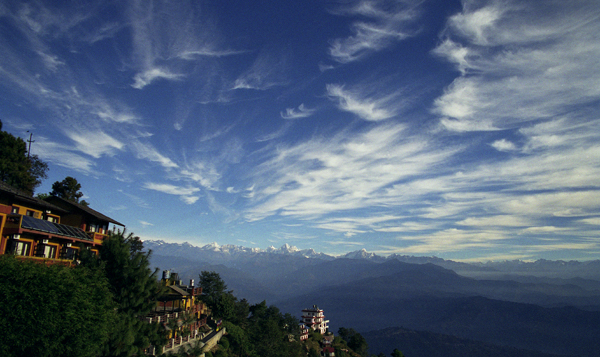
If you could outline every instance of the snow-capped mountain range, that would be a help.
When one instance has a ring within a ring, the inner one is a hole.
[[[144,243],[144,248],[151,251],[155,254],[166,256],[177,256],[193,260],[202,260],[208,262],[213,262],[216,258],[220,261],[232,259],[241,259],[267,255],[283,255],[304,258],[312,258],[329,260],[336,258],[323,253],[319,253],[312,249],[300,249],[296,247],[285,244],[279,248],[272,246],[265,249],[255,248],[251,248],[230,244],[220,245],[215,242],[201,246],[194,246],[187,242],[181,243],[171,243],[160,240],[146,240]]]
[[[208,264],[223,265],[231,267],[239,267],[242,263],[255,262],[262,262],[262,264],[292,264],[296,267],[340,259],[366,260],[376,263],[381,263],[393,260],[415,264],[433,264],[459,272],[484,272],[488,274],[492,272],[505,272],[512,273],[520,271],[539,276],[570,277],[576,276],[600,278],[597,273],[600,269],[600,261],[581,262],[577,261],[561,261],[539,260],[534,262],[514,261],[489,262],[485,263],[462,263],[435,257],[421,257],[393,254],[386,257],[369,252],[364,249],[354,251],[338,256],[334,256],[318,252],[313,249],[300,249],[287,243],[278,248],[271,246],[265,249],[244,247],[230,244],[220,245],[215,242],[201,246],[195,246],[187,242],[181,243],[172,243],[161,240],[145,240],[144,249],[152,251],[154,256],[170,257]]]

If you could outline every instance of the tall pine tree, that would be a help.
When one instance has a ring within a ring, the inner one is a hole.
[[[143,349],[150,345],[159,346],[165,343],[165,334],[160,324],[150,324],[144,321],[143,317],[150,312],[156,304],[156,298],[161,294],[161,287],[156,278],[157,270],[152,272],[150,268],[149,253],[145,253],[137,249],[132,249],[132,244],[140,240],[131,233],[127,235],[123,230],[116,232],[109,232],[100,249],[99,257],[83,256],[82,260],[84,264],[94,266],[103,270],[108,280],[110,289],[117,307],[117,322],[113,327],[112,332],[103,352],[103,356],[126,356],[143,355]]]

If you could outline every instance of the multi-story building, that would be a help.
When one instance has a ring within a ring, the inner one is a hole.
[[[304,341],[308,339],[309,332],[309,328],[303,323],[301,323],[299,324],[300,336],[300,341]]]
[[[165,270],[162,277],[161,283],[165,288],[162,294],[157,297],[157,304],[153,310],[146,316],[146,321],[151,323],[156,322],[163,324],[167,332],[167,343],[159,352],[153,345],[146,350],[146,355],[157,355],[168,352],[175,352],[183,346],[187,346],[205,338],[212,330],[207,324],[210,312],[207,306],[200,298],[202,294],[202,287],[195,287],[193,279],[188,285],[183,285],[181,280],[178,279],[178,274]]]
[[[307,308],[302,310],[301,322],[307,327],[322,334],[327,333],[329,320],[325,320],[325,317],[322,309],[319,309],[317,305],[313,305],[313,308]],[[305,334],[308,335],[308,332]]]
[[[23,259],[31,259],[47,264],[60,264],[71,265],[77,258],[81,249],[89,249],[96,254],[109,228],[109,224],[124,226],[120,223],[88,207],[57,197],[50,197],[44,200],[33,197],[27,193],[0,182],[0,254],[12,253]]]

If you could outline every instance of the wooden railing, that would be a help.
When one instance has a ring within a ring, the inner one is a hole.
[[[30,261],[48,266],[54,265],[58,265],[71,266],[75,265],[75,261],[68,259],[56,259],[40,257],[30,256],[16,256],[17,259],[21,259],[26,261]]]

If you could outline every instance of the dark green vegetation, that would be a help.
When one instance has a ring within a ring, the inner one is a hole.
[[[83,194],[80,190],[82,185],[74,178],[69,176],[62,181],[57,181],[53,183],[52,188],[50,195],[55,196],[81,204],[85,206],[90,204],[84,200],[79,201],[82,196],[83,198]]]
[[[14,356],[95,356],[107,342],[117,317],[113,310],[116,305],[112,298],[108,281],[102,271],[81,266],[72,268],[57,265],[49,267],[31,262],[23,262],[11,256],[0,256],[0,344],[0,355],[7,357]]]
[[[0,356],[127,356],[142,355],[143,349],[150,344],[161,345],[165,343],[165,333],[162,325],[145,323],[142,319],[155,304],[154,300],[160,291],[160,286],[153,272],[149,268],[148,254],[132,249],[133,235],[126,236],[121,232],[111,232],[101,247],[100,256],[96,257],[84,250],[81,255],[82,265],[70,268],[56,265],[48,267],[39,264],[18,260],[11,256],[0,256],[0,327],[3,332],[0,336]]]
[[[211,271],[202,271],[199,277],[199,283],[203,290],[204,300],[212,311],[216,320],[222,319],[222,326],[226,328],[228,334],[223,337],[215,350],[206,353],[206,357],[293,357],[320,356],[321,346],[324,337],[316,332],[310,332],[308,341],[299,342],[299,320],[290,314],[283,314],[275,305],[268,306],[265,301],[250,305],[245,299],[239,300],[234,296],[218,273]],[[339,336],[335,338],[332,345],[337,357],[368,357],[367,344],[365,339],[353,329],[342,329]],[[179,353],[179,356],[190,356],[189,352]]]
[[[156,300],[162,288],[156,277],[157,271],[152,271],[149,267],[149,253],[143,253],[137,250],[135,244],[140,240],[131,233],[127,235],[123,232],[109,233],[100,249],[99,257],[82,254],[82,265],[101,270],[108,280],[113,299],[117,306],[116,313],[117,320],[113,326],[107,343],[104,347],[103,355],[110,356],[130,356],[142,353],[144,348],[151,344],[161,346],[166,342],[163,327],[157,323],[149,324],[142,320],[156,304]]]
[[[199,278],[199,283],[203,290],[205,303],[209,306],[215,319],[223,319],[223,325],[227,330],[228,336],[222,339],[217,350],[213,354],[213,356],[250,356],[254,357],[297,356],[306,356],[303,346],[299,341],[298,320],[289,314],[282,314],[276,306],[267,306],[265,301],[250,306],[245,299],[239,300],[234,296],[232,291],[227,291],[227,286],[216,272],[202,271]]]
[[[27,151],[27,146],[24,140],[6,132],[1,131],[2,125],[0,120],[0,181],[1,181],[17,189],[33,194],[35,188],[41,184],[41,180],[47,178],[48,165],[39,159],[37,155],[29,155]]]

